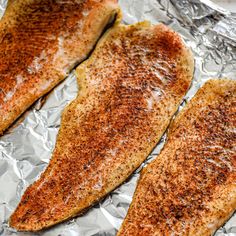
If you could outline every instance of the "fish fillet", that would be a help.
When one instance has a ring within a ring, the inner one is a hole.
[[[190,236],[210,236],[231,216],[236,208],[236,154],[235,150],[236,142],[236,81],[225,79],[218,79],[207,82],[177,117],[170,127],[167,143],[159,156],[149,165],[142,172],[129,211],[117,236],[147,236],[162,235],[169,236],[173,235]]]
[[[186,48],[178,35],[164,25],[151,26],[148,22],[128,26],[116,24],[100,41],[92,56],[85,62],[77,68],[78,82],[80,89],[78,96],[63,112],[61,125],[55,149],[48,167],[39,180],[27,189],[18,207],[11,217],[10,225],[19,230],[30,230],[35,231],[50,226],[79,214],[102,198],[126,180],[132,173],[145,159],[152,150],[166,129],[190,85],[193,72],[193,60],[191,52]]]
[[[117,4],[117,0],[59,0],[55,1],[49,0],[16,0],[10,2],[4,15],[0,22],[0,123],[0,135],[29,107],[39,98],[48,92],[67,76],[70,70],[77,64],[86,58],[94,46],[104,29],[119,9]]]

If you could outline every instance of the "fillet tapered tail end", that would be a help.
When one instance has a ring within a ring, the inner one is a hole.
[[[44,212],[43,205],[35,198],[31,196],[35,196],[34,191],[34,187],[30,186],[26,191],[23,196],[20,203],[14,212],[11,216],[9,220],[9,226],[19,231],[38,231],[43,229],[47,223],[46,222],[46,217],[45,220],[41,220],[38,213],[40,212]]]
[[[35,227],[32,224],[30,230],[28,224],[23,221],[22,222],[22,218],[18,217],[16,213],[15,213],[10,217],[9,222],[9,226],[17,230],[18,231],[35,231],[39,230],[39,229]]]

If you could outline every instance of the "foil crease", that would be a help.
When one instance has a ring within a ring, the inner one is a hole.
[[[8,218],[14,210],[27,186],[35,181],[47,165],[55,145],[57,132],[60,126],[60,116],[63,109],[76,95],[78,91],[75,75],[73,71],[65,81],[58,86],[46,97],[40,100],[15,123],[11,129],[0,138],[0,236],[90,236],[94,235],[107,236],[115,235],[121,224],[127,212],[139,175],[140,170],[149,162],[158,155],[165,142],[165,135],[147,160],[133,175],[129,180],[82,216],[58,225],[40,233],[29,233],[17,232],[8,226]],[[192,98],[201,85],[210,78],[225,77],[236,79],[236,14],[228,11],[207,0],[119,0],[120,5],[123,11],[124,23],[131,24],[138,21],[149,20],[153,23],[163,22],[180,34],[186,43],[193,51],[195,58],[195,74],[192,86],[179,109],[180,111],[188,100]],[[215,236],[236,236],[236,213],[225,225],[216,232]],[[0,0],[0,17],[2,16],[7,4],[7,0]]]

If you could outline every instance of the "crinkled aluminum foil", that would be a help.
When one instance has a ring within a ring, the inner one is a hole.
[[[57,134],[60,124],[60,116],[63,109],[76,95],[78,90],[73,71],[69,77],[45,98],[37,102],[35,106],[24,115],[5,135],[0,138],[0,236],[8,236],[13,235],[22,236],[26,235],[55,236],[80,236],[103,235],[110,236],[115,235],[120,226],[130,204],[141,166],[129,180],[105,199],[82,216],[54,227],[48,230],[36,234],[26,233],[19,233],[9,228],[7,223],[10,215],[14,210],[27,186],[35,181],[48,163],[55,144]],[[196,65],[194,80],[192,86],[180,108],[181,109],[203,83],[211,77],[228,77],[236,80],[236,14],[227,11],[219,7],[208,0],[119,0],[124,16],[124,22],[129,24],[147,19],[154,23],[162,22],[168,25],[180,34],[194,53]],[[215,234],[219,236],[236,236],[236,214]],[[152,154],[148,158],[147,162],[156,157],[165,142],[165,135]],[[6,5],[7,0],[0,0],[0,16],[2,15]]]

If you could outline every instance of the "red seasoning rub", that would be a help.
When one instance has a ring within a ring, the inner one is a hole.
[[[231,216],[236,208],[236,155],[235,151],[236,141],[236,135],[235,131],[236,123],[236,81],[225,79],[209,80],[197,93],[197,94],[179,114],[170,127],[167,143],[159,156],[143,170],[135,192],[133,200],[125,220],[118,234],[120,236],[145,236],[162,235],[169,236],[173,235],[190,236],[210,236]]]
[[[48,92],[67,76],[70,70],[77,64],[86,58],[109,22],[119,10],[116,0],[59,0],[55,1],[49,0],[19,0],[15,1],[10,1],[4,16],[0,22],[0,126],[0,135],[30,106],[40,97]]]
[[[82,213],[126,180],[133,172],[147,157],[161,137],[182,100],[191,83],[193,72],[193,58],[190,50],[186,48],[178,34],[161,24],[152,27],[148,22],[144,22],[130,26],[116,24],[100,41],[92,56],[85,62],[77,68],[78,80],[80,90],[78,96],[64,111],[62,117],[62,122],[55,149],[48,167],[39,179],[26,190],[18,207],[11,217],[10,225],[19,230],[35,231],[45,228]]]

